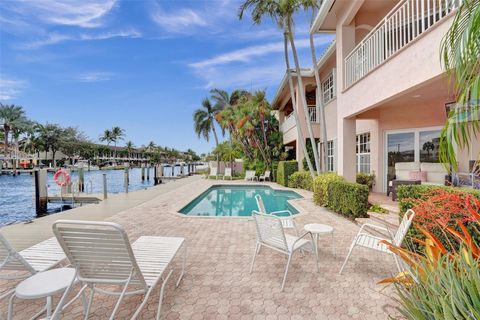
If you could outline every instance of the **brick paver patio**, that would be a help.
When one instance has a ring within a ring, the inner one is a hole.
[[[391,288],[386,288],[376,283],[396,270],[391,257],[358,248],[341,276],[338,272],[352,240],[359,228],[356,224],[313,204],[310,192],[300,190],[305,199],[294,200],[294,205],[302,212],[296,220],[299,226],[315,222],[331,225],[335,228],[337,256],[333,256],[330,236],[320,237],[320,273],[316,272],[313,255],[295,255],[287,280],[284,292],[279,292],[287,256],[263,248],[257,259],[254,274],[248,274],[255,241],[255,229],[253,221],[248,218],[211,218],[182,216],[177,211],[211,185],[217,183],[237,183],[194,178],[190,184],[158,196],[152,200],[113,216],[109,220],[123,225],[132,241],[142,235],[183,236],[187,239],[189,253],[186,275],[178,288],[174,288],[174,280],[167,286],[162,311],[162,318],[169,319],[387,319],[389,315],[396,314]],[[90,319],[106,319],[110,313],[116,298],[96,295]],[[15,319],[26,319],[37,311],[43,304],[43,300],[36,303],[17,302],[15,306]],[[142,295],[126,298],[116,319],[128,319],[140,303]],[[153,319],[158,301],[158,291],[151,297],[141,316],[142,319]],[[65,311],[64,319],[81,319],[83,309],[79,300]],[[2,311],[6,311],[6,302],[1,302]],[[1,282],[3,289],[12,285]]]

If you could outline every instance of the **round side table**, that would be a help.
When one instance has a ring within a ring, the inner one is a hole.
[[[16,288],[14,293],[10,299],[8,310],[8,319],[11,320],[13,316],[13,302],[14,298],[26,300],[45,298],[47,299],[46,306],[37,316],[41,315],[46,310],[47,319],[51,318],[52,310],[52,296],[65,291],[75,278],[76,273],[74,268],[58,268],[47,271],[38,273],[22,281]]]
[[[328,225],[316,223],[312,223],[310,224],[306,224],[304,227],[305,230],[312,233],[314,238],[314,246],[316,247],[313,249],[318,251],[318,239],[319,235],[325,234],[329,234],[331,235],[332,243],[332,250],[335,257],[336,254],[334,236],[334,228]]]

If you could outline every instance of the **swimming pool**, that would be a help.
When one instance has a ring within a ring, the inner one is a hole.
[[[252,210],[258,210],[255,198],[255,194],[260,194],[268,212],[284,210],[289,210],[294,214],[299,213],[287,200],[303,198],[295,192],[286,190],[275,190],[268,186],[254,185],[217,185],[211,187],[204,192],[179,211],[181,213],[191,216],[232,216],[236,217],[247,216],[251,216]]]

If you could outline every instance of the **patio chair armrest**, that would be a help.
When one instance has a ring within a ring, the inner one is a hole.
[[[292,217],[293,217],[293,213],[292,215],[291,211],[287,210],[282,210],[278,211],[270,212],[271,215],[275,215],[279,214],[288,213],[289,216]]]
[[[307,231],[304,232],[304,233],[299,236],[298,237],[294,242],[292,247],[294,248],[296,243],[305,237],[305,236],[310,235],[310,236],[313,240],[313,234],[311,232]]]
[[[372,224],[368,223],[366,223],[361,226],[361,227],[358,234],[359,234],[363,231],[365,227],[369,227],[373,229],[378,230],[386,231],[392,240],[394,237],[390,230],[387,228]]]

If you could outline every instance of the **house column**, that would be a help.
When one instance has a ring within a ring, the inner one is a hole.
[[[308,168],[303,168],[303,161],[305,157],[302,147],[297,138],[296,143],[296,159],[298,162],[299,169],[300,171],[304,170],[308,170]]]
[[[337,129],[338,135],[337,139],[338,149],[337,153],[338,157],[337,164],[337,173],[345,178],[347,181],[354,182],[356,181],[356,134],[356,119],[352,117],[353,118],[338,118],[337,123]]]

